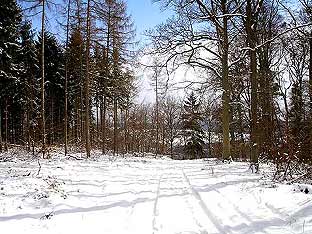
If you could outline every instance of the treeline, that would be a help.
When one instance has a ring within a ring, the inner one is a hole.
[[[260,159],[272,161],[288,170],[290,164],[297,163],[311,164],[312,134],[312,24],[311,1],[305,0],[289,5],[284,1],[266,0],[194,0],[161,0],[162,7],[171,9],[174,16],[148,33],[151,43],[146,50],[148,56],[154,59],[154,63],[147,66],[154,71],[153,78],[156,83],[156,104],[134,104],[135,88],[134,75],[130,68],[135,55],[131,49],[134,43],[134,34],[132,21],[126,11],[126,3],[122,0],[91,1],[71,0],[66,4],[62,4],[64,11],[66,43],[60,43],[57,38],[44,29],[36,38],[32,31],[30,23],[23,20],[21,9],[14,0],[9,0],[7,5],[0,7],[0,107],[1,121],[0,148],[7,148],[7,144],[21,144],[31,148],[41,148],[45,152],[45,145],[63,145],[66,153],[69,146],[85,149],[89,157],[91,148],[101,149],[103,153],[109,150],[120,153],[135,152],[178,155],[183,153],[187,159],[210,156],[221,157],[226,160],[232,158],[250,158],[256,170]],[[192,68],[198,77],[186,84],[192,90],[183,102],[160,95],[158,86],[163,73],[169,73],[181,68]],[[49,3],[44,0],[29,7],[41,10],[43,27],[45,20],[44,6]]]
[[[103,2],[91,1],[71,0],[62,5],[65,14],[62,16],[67,23],[63,24],[67,42],[61,43],[56,36],[45,30],[47,1],[39,2],[27,1],[21,3],[33,12],[39,11],[42,16],[42,32],[38,35],[34,33],[30,22],[26,20],[20,7],[15,0],[10,0],[0,6],[0,151],[8,149],[8,144],[16,144],[25,145],[30,150],[40,149],[44,155],[48,150],[48,146],[55,145],[64,146],[66,154],[69,146],[85,148],[89,157],[91,147],[100,147],[103,151],[111,149],[117,152],[118,127],[120,115],[129,109],[135,93],[134,76],[130,64],[135,59],[132,47],[134,40],[134,33],[133,24],[130,17],[127,13],[126,3],[121,0],[108,0]]]

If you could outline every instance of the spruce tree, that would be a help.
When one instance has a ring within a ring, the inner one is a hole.
[[[10,79],[14,79],[16,76],[16,69],[19,64],[17,63],[16,56],[18,53],[20,47],[18,43],[19,34],[18,30],[22,19],[21,12],[15,0],[9,0],[4,4],[0,4],[0,79],[2,84]]]
[[[46,121],[47,139],[49,144],[59,143],[63,140],[64,112],[64,99],[65,101],[64,92],[64,55],[61,47],[58,43],[56,38],[52,34],[45,32],[44,40],[45,46],[44,55],[45,53],[45,67],[44,65],[45,73],[45,111]],[[38,50],[38,58],[41,58],[41,47],[42,39],[40,35],[38,42],[36,46]]]
[[[184,103],[184,114],[182,115],[182,119],[183,123],[182,124],[183,134],[185,138],[185,152],[189,159],[194,159],[203,157],[203,147],[204,143],[203,138],[203,132],[201,124],[201,118],[202,120],[201,114],[199,110],[200,105],[193,91],[191,93],[187,98]]]
[[[84,91],[83,86],[85,71],[85,67],[83,64],[85,63],[85,59],[83,55],[85,54],[85,48],[81,32],[78,28],[74,28],[71,33],[68,46],[66,51],[68,62],[67,60],[68,78],[68,119],[71,124],[69,126],[69,131],[73,130],[72,131],[71,135],[76,139],[76,143],[81,143],[83,136],[83,114],[82,112],[84,108]]]
[[[15,118],[10,122],[16,124],[15,122],[17,118],[20,107],[13,107],[14,101],[16,97],[16,93],[15,91],[19,81],[18,78],[19,74],[21,71],[21,67],[20,63],[18,59],[18,54],[20,49],[19,40],[19,29],[22,18],[21,11],[15,0],[8,0],[0,4],[0,112],[4,117],[4,121],[0,121],[5,125],[2,129],[4,133],[5,146],[7,146],[8,136],[8,115]],[[13,110],[15,110],[15,113],[8,114]]]
[[[297,158],[302,162],[311,162],[309,142],[309,130],[310,132],[308,121],[306,118],[306,115],[304,105],[305,105],[304,100],[303,93],[304,89],[302,81],[298,80],[300,81],[295,83],[292,88],[291,96],[290,101],[290,113],[289,118],[290,132],[289,153],[288,151],[289,156]],[[291,160],[292,158],[288,159]]]
[[[21,37],[21,47],[20,60],[22,64],[23,69],[20,77],[21,81],[20,90],[20,95],[22,96],[23,104],[23,111],[26,117],[26,123],[24,137],[24,141],[28,142],[28,147],[29,151],[31,145],[34,153],[34,147],[35,135],[34,135],[36,123],[36,119],[39,111],[37,108],[39,105],[35,95],[39,93],[39,88],[38,84],[39,80],[37,78],[39,74],[39,68],[38,64],[37,51],[35,47],[34,34],[31,29],[31,22],[25,21],[21,27],[20,31]]]

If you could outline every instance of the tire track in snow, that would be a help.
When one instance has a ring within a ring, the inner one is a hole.
[[[196,218],[194,207],[195,206],[191,204],[190,197],[191,196],[193,197],[192,191],[191,191],[187,182],[184,177],[183,172],[182,170],[181,181],[184,185],[185,183],[185,189],[188,190],[186,191],[191,193],[188,193],[187,198],[184,198],[185,202],[186,203],[188,208],[192,214],[192,218],[193,220],[199,228],[200,230],[200,234],[208,234],[208,232],[206,231],[201,223],[198,218]]]
[[[187,210],[187,215],[194,225],[196,225],[198,230],[200,234],[208,234],[204,227],[201,223],[199,219],[196,214],[196,207],[194,204],[194,200],[197,201],[194,197],[187,183],[184,178],[183,174],[174,174],[166,172],[162,174],[159,180],[154,204],[153,219],[153,234],[159,233],[160,229],[158,228],[163,227],[161,228],[168,227],[166,222],[164,225],[162,222],[161,205],[160,203],[162,198],[168,198],[174,199],[175,196],[181,196],[181,199],[173,201],[173,203],[177,202]],[[169,192],[175,191],[173,196],[165,194]],[[167,185],[165,188],[161,188],[163,184]],[[168,186],[168,181],[173,182]],[[159,216],[160,220],[157,220]],[[171,179],[174,178],[174,180]],[[175,226],[170,226],[173,227]]]
[[[232,207],[234,212],[231,214],[236,215],[247,222],[248,223],[244,223],[244,225],[247,229],[243,231],[244,230],[241,230],[243,234],[248,234],[257,232],[253,225],[254,223],[258,224],[258,221],[253,220],[236,205],[233,201],[223,194],[217,189],[213,188],[213,184],[211,187],[211,191],[213,191],[217,193],[222,199],[222,201],[225,201],[228,205]],[[186,180],[190,186],[190,188],[196,199],[198,200],[201,207],[205,212],[208,217],[216,227],[220,233],[232,233],[231,231],[231,227],[229,226],[222,226],[221,223],[220,219],[213,214],[208,208],[198,192],[194,188],[191,184],[189,179],[185,173],[183,169],[182,169],[184,176]],[[283,218],[279,217],[277,220],[281,222],[281,224],[286,225],[287,223]],[[267,231],[263,230],[260,231],[263,233],[268,233]]]
[[[135,204],[132,204],[127,210],[126,214],[127,218],[125,219],[126,221],[126,225],[125,223],[126,230],[129,230],[130,226],[131,228],[130,221],[133,216],[134,211],[135,207]]]
[[[300,210],[305,209],[301,206],[303,206],[311,201],[310,199],[309,199],[302,202],[298,203],[298,208],[294,210],[293,210],[289,213],[288,213],[285,211],[280,211],[280,209],[275,207],[275,206],[269,203],[265,203],[265,207],[271,211],[271,213],[279,217],[279,219],[283,220],[285,223],[285,224],[289,225],[293,224],[297,222],[296,215],[296,213],[300,212]]]
[[[159,198],[160,190],[160,185],[162,178],[163,174],[161,174],[159,178],[157,188],[155,200],[153,210],[153,219],[152,224],[153,234],[155,234],[156,231],[158,231],[158,228],[156,228],[156,218],[158,215],[158,211],[157,207]]]
[[[216,193],[223,198],[223,201],[225,201],[232,206],[236,213],[243,218],[249,222],[252,222],[252,219],[245,213],[241,211],[239,207],[235,204],[226,196],[222,194],[219,190],[215,189],[212,190],[216,192]]]
[[[229,232],[228,233],[222,225],[221,226],[221,221],[211,212],[204,202],[200,195],[194,188],[191,184],[189,179],[182,168],[182,172],[186,182],[187,182],[189,188],[194,197],[198,202],[198,203],[207,216],[219,232],[221,234],[228,234]]]
[[[231,233],[230,229],[229,231],[229,226],[222,226],[221,223],[220,219],[211,212],[208,208],[198,192],[198,191],[195,190],[191,184],[189,179],[186,175],[183,169],[182,170],[185,178],[189,185],[192,192],[197,200],[198,200],[201,207],[205,212],[208,217],[216,227],[222,233]],[[232,207],[234,212],[233,215],[236,215],[240,217],[250,223],[254,222],[253,221],[248,215],[241,211],[237,205],[232,202],[229,198],[222,194],[219,190],[215,188],[211,184],[211,191],[214,191],[223,199],[221,200],[226,202]],[[249,225],[245,223],[246,227],[248,227],[248,233],[255,233],[256,231]],[[225,184],[227,184],[226,181]]]
[[[253,220],[245,213],[234,203],[226,196],[219,191],[220,190],[214,189],[212,190],[219,194],[219,196],[223,198],[223,201],[225,201],[232,206],[234,211],[235,211],[236,215],[239,216],[243,219],[250,223],[245,225],[248,227],[248,230],[243,232],[244,234],[247,233],[255,233],[256,231],[252,226],[254,220]],[[263,233],[267,233],[266,231],[262,231]]]

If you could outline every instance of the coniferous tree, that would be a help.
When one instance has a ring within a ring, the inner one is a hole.
[[[21,85],[20,92],[23,97],[23,107],[25,115],[26,126],[25,127],[25,134],[23,135],[24,139],[28,144],[28,150],[32,145],[33,153],[34,153],[35,130],[36,124],[37,126],[36,120],[38,112],[37,108],[39,104],[37,98],[36,100],[36,95],[39,91],[37,76],[39,74],[39,70],[37,52],[35,45],[34,39],[34,35],[31,29],[31,22],[25,21],[22,26],[20,31],[21,35],[21,47],[20,60],[22,64],[23,71],[20,76],[21,81]]]
[[[183,134],[185,138],[185,152],[189,159],[194,159],[203,157],[203,144],[204,146],[203,132],[201,124],[202,117],[199,111],[200,105],[193,91],[191,93],[187,98],[184,103],[184,113],[182,116],[182,122],[183,120],[182,126]]]
[[[97,98],[102,101],[101,107],[102,139],[102,152],[105,153],[106,131],[106,114],[109,102],[113,104],[114,127],[113,130],[113,149],[115,154],[118,149],[118,109],[120,109],[124,106],[123,104],[128,102],[133,90],[133,76],[126,65],[133,59],[130,46],[133,45],[133,39],[134,35],[133,24],[130,17],[127,13],[127,6],[124,0],[106,0],[102,3],[95,2],[95,12],[98,18],[99,25],[97,31],[101,32],[98,36],[98,41],[102,48],[103,56],[100,56],[100,61],[96,61],[99,66],[96,66],[97,71],[97,81],[100,96]]]
[[[83,80],[85,72],[85,68],[83,65],[85,61],[84,56],[81,55],[85,53],[85,48],[82,34],[79,28],[74,28],[71,33],[67,50],[66,52],[68,57],[68,91],[68,111],[69,115],[68,118],[70,123],[71,136],[75,139],[74,143],[81,143],[83,136],[83,121],[84,97]]]
[[[19,28],[22,18],[21,11],[17,4],[15,0],[11,0],[6,2],[6,4],[1,4],[0,7],[0,76],[1,84],[4,84],[4,82],[8,82],[11,80],[15,79],[17,75],[16,70],[19,66],[18,61],[16,60],[18,52],[20,47],[18,43],[19,33]]]
[[[65,105],[64,110],[65,114],[64,121],[64,152],[66,156],[68,152],[68,54],[65,54],[65,91],[64,89],[65,97]],[[65,49],[67,50],[68,48],[69,37],[70,23],[70,16],[71,4],[71,0],[69,0],[68,3],[67,10],[66,37]]]
[[[45,53],[45,103],[46,103],[45,107],[46,125],[48,131],[47,138],[49,144],[53,144],[60,141],[62,138],[64,120],[63,122],[64,112],[64,58],[62,50],[55,37],[49,33],[45,32],[44,38],[45,46],[44,55]],[[42,44],[42,39],[40,36],[37,44],[38,52]],[[41,51],[37,56],[41,57]]]
[[[85,143],[87,157],[90,157],[91,150],[90,129],[90,78],[90,53],[91,33],[91,1],[89,0],[87,2],[87,29],[86,50],[86,69],[85,90],[86,90],[85,97],[86,102],[85,109],[85,124],[86,124],[85,128],[86,144]]]
[[[43,158],[45,158],[46,148],[46,133],[45,104],[45,53],[44,55],[45,49],[45,14],[46,4],[46,0],[42,0],[41,2],[42,6],[41,19],[41,36],[42,40],[41,45],[41,91],[41,124],[42,144],[42,154]]]
[[[0,122],[4,122],[4,128],[0,127],[5,133],[4,137],[5,143],[5,147],[7,150],[8,136],[8,111],[12,112],[15,108],[12,106],[16,103],[16,95],[15,91],[19,81],[19,73],[21,72],[21,68],[20,63],[18,59],[18,55],[20,48],[19,41],[18,43],[19,35],[19,29],[21,22],[22,18],[21,11],[15,0],[9,0],[4,4],[0,4],[0,101],[0,110],[6,121],[0,121]],[[12,123],[19,120],[13,113],[9,116],[15,119],[12,119]],[[18,108],[17,113],[20,109],[20,106],[17,107]],[[13,136],[11,140],[13,140]]]
[[[303,83],[299,81],[293,85],[291,95],[290,110],[289,121],[290,133],[289,151],[288,153],[290,157],[289,160],[296,158],[303,162],[308,163],[306,162],[311,162],[309,142],[309,130],[310,132],[308,121],[305,108],[304,109],[305,104],[303,95],[304,91]]]

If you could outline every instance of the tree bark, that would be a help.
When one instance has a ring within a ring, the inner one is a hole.
[[[47,135],[51,137],[48,137],[48,144],[53,145],[54,143],[54,110],[55,112],[54,107],[54,98],[52,98],[51,101],[51,119],[50,128],[47,129],[49,129],[49,133],[51,134]]]
[[[27,105],[27,109],[25,114],[26,116],[26,133],[22,135],[25,137],[26,137],[27,141],[27,149],[30,153],[31,145],[31,141],[30,120],[30,114],[31,116],[29,101],[28,101]]]
[[[155,80],[156,84],[155,91],[156,107],[156,143],[155,152],[155,156],[156,158],[159,152],[159,110],[158,93],[158,65],[156,62],[155,73]]]
[[[8,151],[8,107],[7,98],[5,101],[5,142],[4,147],[5,151]]]
[[[42,131],[42,154],[43,158],[45,158],[46,144],[46,137],[45,118],[45,67],[44,69],[45,63],[44,51],[45,45],[45,32],[44,34],[45,28],[45,0],[42,0],[42,10],[41,29],[42,44],[41,47],[41,67],[42,65],[41,72],[42,72],[41,76],[41,111]]]
[[[257,166],[258,164],[258,112],[257,114],[258,106],[258,97],[257,93],[258,89],[257,64],[257,57],[255,48],[256,48],[256,18],[255,14],[252,9],[252,0],[247,0],[246,9],[246,24],[247,42],[249,47],[250,67],[250,72],[251,94],[251,121],[250,125],[251,129],[250,134],[251,163]],[[258,170],[256,167],[256,171]]]
[[[309,40],[309,55],[310,53],[309,62],[309,90],[310,108],[310,150],[312,147],[312,31]]]
[[[90,47],[91,33],[90,16],[91,12],[90,11],[90,4],[91,0],[88,0],[87,5],[87,32],[86,51],[86,78],[85,85],[86,93],[85,98],[86,96],[85,119],[85,125],[86,127],[85,131],[86,139],[86,153],[87,157],[91,157],[90,156],[91,147],[90,142],[90,94],[89,95],[90,89],[89,85],[90,81],[90,66],[89,62],[90,58]]]
[[[98,149],[99,145],[99,103],[98,96],[97,94],[96,101],[96,146]]]
[[[34,147],[35,137],[34,122],[33,124],[34,118],[34,99],[35,101],[34,94],[34,76],[32,76],[31,83],[31,95],[30,112],[30,119],[31,123],[30,130],[29,136],[30,134],[30,141],[32,149],[32,154],[34,155],[35,152],[34,151],[35,145]]]
[[[71,0],[68,0],[67,18],[66,33],[66,42],[65,67],[65,106],[64,115],[65,113],[64,120],[64,152],[65,156],[67,155],[68,147],[68,51],[69,31],[70,12],[70,10]]]
[[[103,99],[102,108],[102,116],[101,120],[102,128],[102,154],[105,154],[106,148],[106,98],[104,95]]]
[[[114,121],[113,119],[114,123],[113,136],[113,154],[116,155],[118,149],[117,144],[117,99],[118,98],[114,97],[113,106],[114,106],[113,110],[114,114]]]
[[[128,122],[129,108],[130,107],[126,106],[125,114],[124,125],[125,134],[124,138],[125,144],[125,153],[128,153],[129,149],[128,144],[128,137],[129,133],[128,126]]]
[[[230,101],[230,93],[229,76],[228,53],[229,53],[228,30],[228,17],[224,15],[223,20],[223,28],[221,32],[220,32],[222,40],[222,84],[223,88],[222,101],[223,106],[222,111],[222,119],[223,139],[223,154],[222,152],[223,159],[229,159],[230,157]],[[222,11],[225,15],[227,12],[227,7],[226,9],[227,2],[228,1],[224,0],[221,3]]]
[[[0,108],[0,154],[2,151],[2,113],[1,112],[2,108]]]

